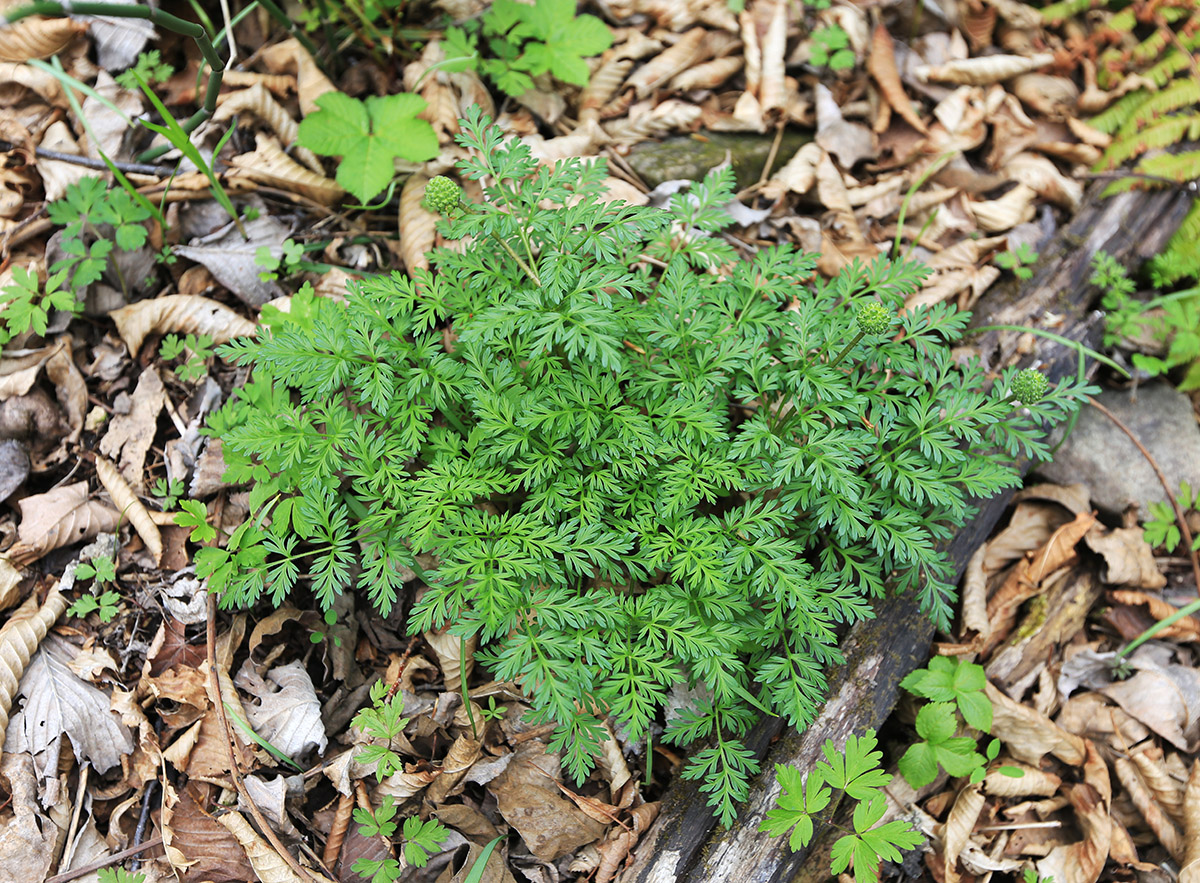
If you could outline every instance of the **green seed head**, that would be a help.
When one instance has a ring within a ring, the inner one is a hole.
[[[887,308],[877,301],[869,301],[858,308],[856,320],[861,331],[866,334],[877,335],[886,332],[892,324],[892,314]]]
[[[1026,405],[1035,404],[1043,398],[1049,389],[1048,381],[1038,370],[1027,368],[1019,371],[1011,385],[1011,395],[1017,400]]]
[[[436,176],[429,181],[426,186],[424,200],[426,206],[430,210],[443,215],[448,215],[453,213],[461,206],[462,190],[460,186],[451,179],[445,176]]]

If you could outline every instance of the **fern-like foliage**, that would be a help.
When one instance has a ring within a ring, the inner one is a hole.
[[[871,616],[870,600],[890,588],[908,592],[943,626],[951,616],[953,573],[938,548],[973,512],[970,500],[1016,484],[1015,456],[1044,457],[1043,429],[1068,414],[1088,390],[1068,382],[1028,408],[1010,398],[1011,372],[991,381],[976,362],[961,365],[950,353],[969,318],[943,305],[894,315],[926,271],[909,263],[855,264],[831,281],[814,280],[814,258],[784,245],[742,263],[718,236],[733,183],[730,171],[715,172],[663,211],[601,201],[604,165],[572,158],[545,167],[472,110],[458,139],[471,153],[459,174],[480,181],[485,199],[442,225],[448,239],[471,238],[469,248],[434,252],[434,271],[375,278],[353,286],[344,304],[320,299],[267,335],[228,344],[223,355],[254,368],[254,381],[213,418],[233,477],[252,481],[251,518],[219,547],[200,550],[196,565],[227,606],[282,599],[302,583],[327,607],[338,593],[357,586],[386,614],[415,572],[425,587],[407,616],[410,631],[440,628],[481,639],[481,659],[496,677],[523,686],[535,721],[559,725],[552,744],[578,779],[590,773],[610,715],[634,741],[647,736],[676,685],[695,687],[701,698],[672,716],[665,738],[683,745],[704,741],[689,767],[726,823],[758,766],[739,738],[761,713],[779,714],[801,728],[817,714],[841,626]],[[893,315],[886,335],[859,333],[857,310],[870,301]]]

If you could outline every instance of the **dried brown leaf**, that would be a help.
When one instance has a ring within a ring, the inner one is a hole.
[[[498,801],[498,810],[501,816],[520,833],[530,851],[543,861],[552,861],[586,844],[594,842],[604,834],[606,826],[593,820],[560,795],[556,786],[546,780],[546,772],[535,764],[545,756],[545,745],[531,740],[523,746],[517,757],[489,786]]]
[[[885,25],[881,21],[875,28],[870,49],[867,56],[867,69],[879,86],[881,93],[890,107],[915,129],[923,134],[928,134],[928,128],[914,108],[905,91],[896,65],[893,42]]]
[[[1144,538],[1144,533],[1140,526],[1107,531],[1092,529],[1084,538],[1086,545],[1104,558],[1105,566],[1100,576],[1107,583],[1145,589],[1158,589],[1166,586],[1166,579],[1159,569],[1153,555],[1153,550]],[[1165,618],[1157,613],[1151,612],[1158,618]]]
[[[1038,873],[1043,879],[1052,875],[1057,883],[1095,883],[1104,867],[1110,848],[1112,828],[1108,804],[1090,784],[1082,783],[1069,788],[1068,797],[1084,839],[1074,844],[1056,847],[1036,865]]]
[[[1034,201],[1038,194],[1033,188],[1020,182],[1016,187],[995,200],[970,202],[968,205],[976,223],[983,231],[991,233],[1009,230],[1018,225],[1032,220],[1035,214]]]
[[[335,205],[344,197],[345,191],[339,184],[322,173],[302,166],[284,152],[278,138],[262,133],[256,133],[256,148],[253,152],[237,155],[231,158],[227,177],[234,178],[240,177],[281,190],[298,194],[323,205]]]
[[[95,461],[97,477],[108,492],[112,502],[123,518],[130,522],[141,537],[157,566],[161,560],[163,551],[163,541],[157,526],[147,510],[129,486],[115,465],[102,456],[96,456]]]
[[[661,134],[687,129],[702,116],[702,108],[674,98],[663,102],[650,111],[636,116],[604,124],[604,130],[615,143],[633,144]]]
[[[1087,756],[1084,740],[1064,730],[1040,712],[1018,703],[988,683],[986,687],[986,694],[993,707],[993,720],[992,735],[999,739],[1016,759],[1036,766],[1047,753],[1053,754],[1064,762],[1073,765],[1081,765]]]
[[[671,81],[669,88],[675,92],[687,92],[695,90],[715,90],[743,69],[745,62],[742,56],[725,56],[700,64],[680,73]]]
[[[255,878],[255,872],[240,844],[231,832],[203,808],[207,802],[205,786],[190,783],[178,792],[169,784],[164,784],[164,800],[161,813],[163,844],[169,862],[183,883],[199,883],[204,880],[213,883],[244,883]]]
[[[34,59],[44,59],[62,52],[75,37],[87,30],[87,22],[64,17],[47,18],[35,16],[4,24],[0,29],[0,62],[22,63]]]
[[[293,872],[289,865],[264,838],[260,837],[241,813],[236,811],[226,813],[215,819],[230,832],[241,846],[261,883],[310,883],[315,877],[303,878]]]
[[[832,92],[819,82],[815,87],[817,124],[816,143],[827,152],[836,155],[840,164],[848,170],[861,160],[876,157],[878,150],[875,135],[864,125],[845,120]]]
[[[36,594],[32,594],[8,619],[0,630],[0,749],[4,744],[12,706],[19,689],[19,682],[33,654],[51,627],[66,609],[66,600],[56,587],[48,595],[45,603],[39,606]]]
[[[1200,883],[1200,760],[1195,760],[1192,765],[1185,790],[1184,805],[1185,839],[1186,847],[1178,876],[1179,883]]]
[[[214,121],[221,122],[240,114],[249,114],[266,124],[281,142],[293,145],[293,153],[308,168],[324,177],[322,165],[312,151],[297,143],[298,135],[298,123],[274,97],[262,83],[256,83],[249,88],[223,95],[213,116]]]
[[[302,114],[306,116],[317,109],[316,99],[328,92],[337,91],[335,86],[323,73],[313,59],[296,38],[292,38],[266,47],[260,52],[263,62],[273,74],[296,74],[296,87]]]
[[[1156,800],[1154,792],[1148,787],[1133,762],[1128,758],[1119,756],[1114,759],[1113,768],[1119,782],[1145,822],[1165,849],[1178,861],[1183,857],[1185,844],[1178,828]]]
[[[440,775],[430,784],[428,795],[431,802],[435,805],[443,803],[454,791],[456,787],[481,755],[481,744],[467,733],[456,738],[441,763]]]
[[[1030,72],[1053,63],[1053,55],[1049,53],[1039,53],[1029,57],[1010,55],[997,55],[953,60],[937,65],[922,65],[916,68],[915,75],[922,81],[932,81],[963,85],[981,86],[1001,82],[1024,73]]]
[[[654,56],[650,61],[643,65],[628,78],[623,88],[632,90],[639,101],[678,74],[694,66],[706,58],[705,40],[707,33],[705,29],[697,27],[686,32],[670,47]]]
[[[172,333],[208,335],[215,345],[223,344],[236,337],[254,335],[258,327],[221,303],[202,297],[189,295],[166,295],[133,303],[109,313],[130,353],[137,354],[146,338],[150,335]]]
[[[962,877],[958,870],[958,861],[960,853],[965,849],[987,799],[983,792],[981,784],[972,784],[962,789],[958,794],[945,824],[943,834],[943,856],[945,864],[945,876],[947,883],[957,883]]]
[[[100,533],[114,531],[122,520],[119,512],[103,503],[88,498],[87,482],[78,482],[73,484],[59,487],[45,493],[24,498],[19,503],[22,513],[22,520],[18,530],[18,542],[8,550],[9,560],[21,567],[60,547],[91,539]]]
[[[766,121],[773,122],[779,117],[786,104],[785,69],[785,55],[787,32],[788,0],[775,0],[761,46],[761,77],[758,92],[759,105]]]
[[[436,239],[436,216],[422,205],[426,185],[430,179],[425,175],[415,172],[405,183],[401,192],[398,219],[401,253],[406,269],[410,274],[419,269],[429,269],[427,254],[433,247]]]

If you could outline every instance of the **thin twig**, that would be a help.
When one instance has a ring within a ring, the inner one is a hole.
[[[1183,512],[1176,499],[1176,491],[1172,489],[1157,462],[1131,429],[1109,409],[1089,396],[1088,403],[1105,415],[1123,432],[1127,435],[1153,469],[1173,509],[1177,523],[1189,551],[1189,555],[1198,592],[1200,592],[1200,556],[1193,547],[1193,538]]]
[[[122,862],[146,850],[162,845],[162,836],[157,836],[142,843],[94,861],[90,863],[46,879],[43,883],[67,883],[74,880],[102,869]]]
[[[45,159],[64,162],[100,171],[108,171],[109,167],[103,160],[49,149],[37,146],[34,151],[37,157]],[[112,164],[122,172],[160,177],[169,177],[174,171],[174,167],[170,166],[144,163],[114,161]],[[0,152],[9,152],[17,147],[13,142],[0,139]]]

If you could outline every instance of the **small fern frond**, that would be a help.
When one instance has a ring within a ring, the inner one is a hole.
[[[1118,138],[1126,138],[1137,133],[1139,129],[1168,114],[1200,103],[1200,81],[1188,77],[1174,81],[1161,91],[1146,98],[1121,128],[1118,134]]]
[[[1200,114],[1190,114],[1165,118],[1140,131],[1133,137],[1115,140],[1096,167],[1097,171],[1116,168],[1129,159],[1154,150],[1163,149],[1185,140],[1195,140],[1200,137]]]
[[[1151,270],[1156,285],[1162,286],[1174,284],[1186,278],[1200,277],[1200,199],[1193,202],[1191,209],[1161,254],[1155,257],[1151,264]]]
[[[1106,109],[1089,120],[1089,125],[1106,134],[1114,134],[1123,127],[1152,93],[1145,89],[1141,89],[1127,94],[1112,104]]]
[[[1074,17],[1103,4],[1106,0],[1063,0],[1045,7],[1041,10],[1042,20],[1048,25],[1057,25],[1070,18]]]
[[[1200,179],[1200,150],[1191,150],[1186,152],[1171,154],[1165,153],[1145,158],[1136,166],[1136,171],[1169,179],[1176,182],[1183,183]]]

